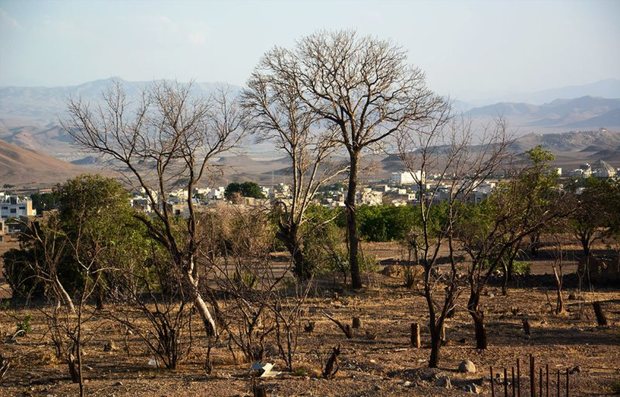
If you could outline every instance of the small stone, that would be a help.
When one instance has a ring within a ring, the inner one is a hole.
[[[478,394],[480,394],[482,390],[481,387],[475,384],[467,384],[464,388],[465,391],[469,393]]]
[[[450,378],[447,376],[443,376],[439,378],[438,378],[435,384],[436,386],[441,387],[448,389],[451,389],[452,387]]]
[[[469,360],[464,360],[459,364],[458,371],[462,373],[476,373],[476,368],[473,362]]]
[[[103,349],[104,352],[110,352],[116,350],[116,346],[114,342],[112,340],[105,342]]]
[[[404,387],[411,387],[412,383],[413,382],[407,381],[406,380],[403,384]]]

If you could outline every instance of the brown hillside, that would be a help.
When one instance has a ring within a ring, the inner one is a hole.
[[[17,185],[21,187],[30,186],[47,185],[62,182],[69,178],[80,174],[89,172],[89,168],[79,167],[74,165],[40,153],[13,145],[0,140],[0,183]]]

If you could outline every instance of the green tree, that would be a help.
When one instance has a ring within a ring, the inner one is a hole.
[[[586,180],[582,190],[578,190],[577,186],[571,186],[571,192],[576,203],[576,209],[570,219],[570,225],[574,235],[578,239],[581,244],[584,256],[587,258],[591,253],[591,248],[594,242],[617,233],[620,229],[620,182],[612,179],[600,179],[591,177]]]
[[[557,188],[557,176],[550,167],[553,155],[539,146],[527,152],[527,165],[511,178],[496,187],[486,201],[476,207],[471,208],[458,220],[456,232],[471,263],[468,269],[468,281],[470,292],[467,307],[474,323],[477,349],[486,349],[488,345],[484,317],[484,311],[480,303],[483,291],[495,270],[508,260],[514,259],[511,255],[523,239],[571,213],[572,208],[564,193]]]
[[[259,185],[254,182],[246,181],[247,182],[239,183],[235,182],[228,184],[225,190],[225,198],[228,200],[234,200],[235,195],[240,195],[243,197],[255,198],[260,199],[264,199],[265,197]]]
[[[60,204],[59,199],[58,186],[50,193],[35,193],[31,195],[33,209],[35,209],[37,214],[40,215],[45,211],[53,210],[58,208]]]

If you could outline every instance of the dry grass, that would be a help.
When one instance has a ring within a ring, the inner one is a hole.
[[[310,298],[302,322],[315,321],[314,333],[302,333],[293,373],[284,373],[275,378],[261,380],[272,395],[287,396],[368,396],[383,395],[462,396],[464,386],[483,377],[482,395],[490,395],[489,368],[512,367],[519,358],[522,364],[522,385],[525,392],[525,360],[533,353],[538,363],[548,364],[552,372],[580,366],[580,372],[571,376],[571,396],[612,392],[620,375],[620,290],[612,289],[582,293],[579,300],[567,300],[567,312],[559,316],[553,315],[546,293],[554,300],[554,291],[543,288],[512,288],[507,296],[502,296],[499,286],[488,287],[483,300],[490,345],[487,351],[476,351],[471,320],[466,310],[466,291],[459,297],[456,315],[447,322],[447,343],[442,349],[440,371],[452,379],[452,390],[439,387],[424,373],[430,351],[425,302],[418,289],[408,290],[402,286],[402,278],[373,274],[366,278],[369,286],[361,292],[334,292],[328,288],[317,290],[318,295]],[[93,396],[251,396],[252,379],[248,376],[249,363],[235,363],[225,344],[217,345],[213,352],[214,370],[209,376],[203,371],[206,343],[198,320],[194,325],[194,347],[176,372],[155,368],[148,364],[151,354],[135,334],[127,335],[126,330],[102,312],[85,325],[87,340],[84,350],[86,393]],[[66,364],[56,360],[43,315],[37,308],[4,308],[0,312],[0,353],[11,360],[12,365],[0,389],[0,396],[55,396],[76,395],[78,387],[70,383]],[[332,347],[341,345],[340,369],[334,380],[321,379],[320,374]],[[349,341],[337,326],[322,315],[322,310],[349,324],[353,316],[361,318],[362,326]],[[395,243],[366,245],[366,251],[380,259],[400,259],[400,253]],[[597,327],[590,301],[601,301],[612,326],[604,328]],[[423,349],[411,348],[409,331],[412,321],[422,324]],[[7,339],[16,331],[16,323],[31,315],[32,332],[12,342]],[[472,359],[479,371],[470,375],[459,374],[455,370],[462,359]],[[550,260],[544,256],[533,263],[536,274],[551,273]],[[284,367],[273,346],[267,346],[267,360],[275,363],[276,369]],[[522,331],[522,318],[529,318],[533,334],[527,338]],[[103,346],[111,340],[116,348],[104,353]],[[332,278],[320,284],[331,286]],[[375,339],[368,339],[366,333],[376,335]],[[565,297],[574,290],[565,290]]]

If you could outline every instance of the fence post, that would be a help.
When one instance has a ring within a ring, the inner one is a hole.
[[[536,396],[535,389],[535,361],[534,357],[530,353],[530,393],[531,397],[535,397]]]
[[[420,326],[418,323],[412,323],[411,326],[411,344],[415,347],[419,349],[421,347]]]
[[[519,397],[521,396],[520,391],[520,360],[521,359],[517,358],[517,397]]]

